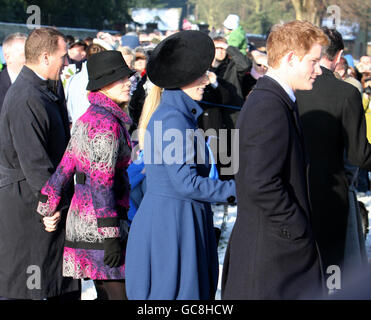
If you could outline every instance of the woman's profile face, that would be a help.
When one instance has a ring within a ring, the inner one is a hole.
[[[128,77],[126,77],[114,82],[103,88],[102,89],[101,91],[112,100],[117,103],[119,104],[127,102],[130,100],[130,90],[131,82]]]
[[[208,76],[208,72],[207,72],[199,78],[193,82],[184,87],[181,88],[184,92],[194,100],[198,101],[202,100],[202,99],[204,92],[205,87],[210,83]]]

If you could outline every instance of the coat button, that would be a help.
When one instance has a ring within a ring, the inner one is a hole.
[[[231,196],[227,199],[228,203],[233,204],[235,203],[236,198],[233,196]]]
[[[288,239],[292,238],[291,237],[291,235],[289,231],[285,228],[281,229],[281,232],[282,236]]]
[[[192,109],[191,111],[193,115],[194,113],[194,116],[197,112],[197,110],[196,109]]]

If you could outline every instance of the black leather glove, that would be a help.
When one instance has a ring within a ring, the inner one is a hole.
[[[105,264],[112,268],[120,266],[123,255],[123,251],[121,247],[121,245],[120,238],[106,238],[104,241],[104,264]]]

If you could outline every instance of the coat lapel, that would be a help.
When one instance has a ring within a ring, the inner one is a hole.
[[[308,159],[305,150],[304,136],[299,116],[298,110],[297,103],[292,101],[288,94],[286,92],[281,86],[280,84],[273,79],[269,77],[265,76],[265,77],[259,79],[254,89],[252,90],[266,90],[275,93],[284,103],[292,117],[295,129],[299,138],[303,153],[306,163],[308,163]]]

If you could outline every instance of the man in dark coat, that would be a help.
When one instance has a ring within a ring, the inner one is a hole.
[[[209,104],[204,104],[200,103],[201,107],[205,110],[199,122],[201,126],[205,130],[212,128],[218,130],[219,128],[234,128],[239,111],[246,99],[243,95],[242,82],[245,75],[251,66],[251,61],[236,48],[232,46],[228,46],[227,41],[224,37],[217,36],[213,39],[215,47],[215,56],[210,71],[216,75],[210,78],[210,85],[207,86],[203,97],[203,101],[226,105],[231,105],[237,107],[234,109],[224,109],[218,106],[213,106]],[[220,123],[217,119],[220,119]]]
[[[240,131],[239,146],[239,170],[236,176],[238,214],[225,256],[222,283],[222,299],[300,299],[316,297],[322,293],[323,285],[319,253],[312,233],[310,208],[307,185],[307,164],[304,143],[294,93],[298,89],[310,90],[316,76],[321,73],[319,63],[322,46],[327,44],[327,38],[321,30],[308,22],[295,21],[274,27],[267,41],[269,70],[267,74],[258,80],[256,85],[250,94],[240,114],[237,125]]]
[[[53,217],[42,220],[36,210],[39,192],[50,176],[55,170],[63,155],[70,137],[67,111],[64,103],[49,87],[59,79],[60,70],[65,63],[67,50],[64,36],[59,32],[51,28],[40,28],[33,31],[28,37],[25,47],[26,63],[14,84],[10,87],[6,95],[0,117],[0,288],[0,296],[10,299],[41,299],[59,296],[79,290],[79,283],[75,280],[62,277],[62,258],[65,234],[63,219],[60,212],[69,205],[69,197],[65,195],[63,203]],[[59,220],[58,229],[54,227]]]
[[[349,183],[344,165],[344,149],[346,157],[350,164],[366,169],[371,171],[371,145],[367,142],[366,131],[366,123],[360,93],[354,86],[336,78],[333,72],[340,59],[344,46],[340,33],[335,30],[323,28],[331,43],[321,60],[322,75],[317,78],[312,91],[298,92],[297,95],[299,112],[303,127],[304,136],[311,165],[309,174],[310,190],[310,196],[313,213],[313,228],[320,250],[325,273],[329,266],[338,265],[344,276],[344,255],[346,243],[346,234],[349,211],[348,189]]]
[[[27,37],[26,35],[19,33],[15,33],[7,36],[3,43],[3,50],[6,66],[0,74],[0,111],[6,94],[6,93],[12,83],[14,83],[24,64],[25,60],[24,48]]]
[[[218,36],[213,39],[215,47],[215,57],[211,65],[209,76],[210,84],[206,86],[202,101],[198,104],[205,110],[198,121],[200,128],[206,131],[209,129],[216,129],[217,137],[220,138],[218,134],[220,129],[227,129],[227,142],[219,152],[215,156],[220,179],[225,180],[229,180],[234,178],[233,174],[223,174],[224,168],[229,167],[231,164],[225,164],[225,159],[227,159],[231,153],[231,146],[230,142],[232,139],[231,130],[235,128],[237,118],[245,99],[243,95],[242,81],[246,73],[251,66],[251,62],[246,56],[241,53],[237,47],[228,46],[226,38]],[[221,106],[222,105],[229,106],[229,108]]]

